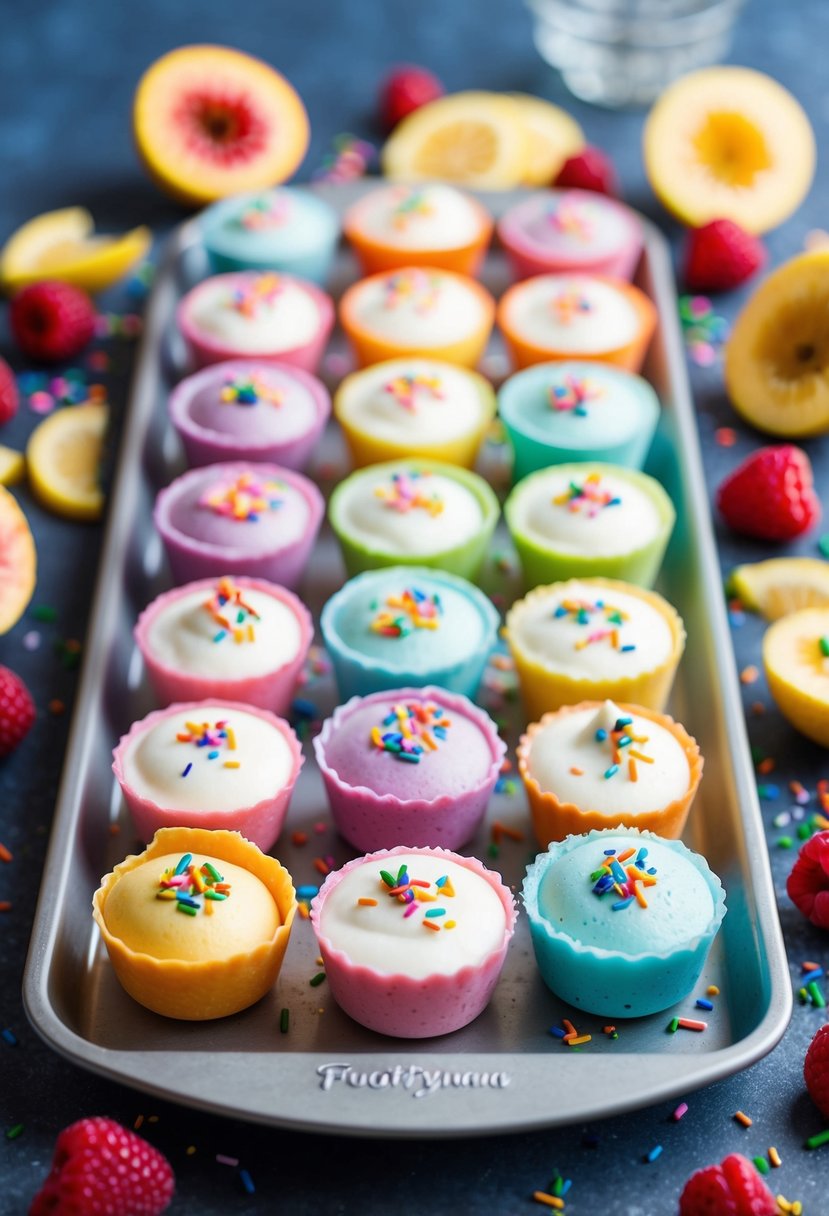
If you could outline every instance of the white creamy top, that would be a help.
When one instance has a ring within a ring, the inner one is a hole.
[[[639,332],[639,317],[625,294],[611,285],[585,274],[549,274],[528,279],[511,297],[507,315],[510,326],[524,339],[538,346],[580,355],[617,349],[632,341]]]
[[[220,602],[218,581],[213,591],[201,589],[172,598],[153,618],[147,632],[147,646],[157,660],[173,668],[191,674],[243,679],[282,667],[296,656],[300,643],[300,628],[295,614],[279,599],[253,588],[236,588],[241,600]]]
[[[480,425],[483,410],[482,397],[475,380],[461,368],[444,362],[412,357],[377,364],[351,377],[341,386],[337,409],[342,420],[367,432],[377,439],[404,442],[408,439],[419,444],[439,443],[454,439],[473,431]]]
[[[426,268],[403,268],[360,283],[354,298],[354,319],[357,324],[375,335],[409,347],[431,346],[440,347],[462,339],[479,328],[484,320],[483,305],[475,289],[466,285],[461,277]]]
[[[236,281],[239,287],[232,286],[223,275],[208,281],[196,291],[192,299],[189,315],[193,324],[207,335],[245,354],[265,354],[288,350],[308,343],[316,336],[320,322],[318,306],[312,294],[301,286],[275,273],[269,272]]]
[[[431,555],[464,543],[478,533],[483,521],[482,510],[474,494],[459,482],[438,473],[421,473],[401,465],[397,481],[388,471],[378,472],[371,469],[345,483],[337,501],[337,522],[352,540],[368,547],[399,553],[402,557]]]
[[[480,965],[492,952],[501,948],[506,927],[505,909],[496,891],[483,876],[441,855],[399,853],[384,860],[368,861],[351,869],[326,896],[321,908],[320,931],[334,947],[347,955],[352,964],[370,966],[383,973],[404,975],[422,980],[434,974],[451,975],[463,967]],[[390,877],[397,879],[402,865],[406,866],[409,879],[427,882],[428,886],[414,888],[433,898],[405,903],[388,893],[390,889],[380,875],[385,866]],[[440,929],[428,930],[423,921],[431,920]],[[441,879],[448,879],[448,884],[436,885]],[[360,904],[363,898],[377,903]],[[411,905],[415,910],[405,915]]]
[[[124,779],[136,793],[162,806],[195,811],[235,811],[274,796],[284,787],[292,772],[293,758],[284,735],[267,721],[251,713],[205,702],[195,710],[168,712],[151,727],[133,737],[123,756]],[[198,742],[205,736],[209,742],[201,747]]]
[[[481,226],[477,210],[462,192],[449,185],[436,183],[425,185],[390,185],[374,191],[355,205],[349,221],[358,231],[382,244],[396,246],[402,250],[449,249],[470,244],[477,236]]]
[[[606,701],[597,708],[592,706],[574,713],[560,713],[554,716],[533,736],[528,758],[528,770],[543,791],[552,792],[560,802],[572,803],[582,809],[630,816],[661,809],[686,794],[690,780],[690,768],[684,749],[672,733],[662,725],[634,714],[631,719],[612,702]],[[631,776],[629,765],[631,759],[635,766],[635,781]],[[624,723],[615,738],[617,723]]]

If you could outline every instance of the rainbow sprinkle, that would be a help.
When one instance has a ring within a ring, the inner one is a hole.
[[[588,518],[595,518],[603,509],[621,504],[622,500],[620,496],[608,490],[601,488],[601,474],[591,472],[580,485],[575,480],[571,480],[566,490],[552,499],[553,505],[560,506],[564,505],[572,513],[582,513]]]
[[[595,228],[583,205],[570,199],[565,198],[560,202],[551,206],[548,212],[548,217],[555,230],[585,245],[592,240]]]
[[[244,316],[252,318],[258,315],[263,307],[271,307],[277,298],[286,288],[284,277],[272,272],[266,272],[253,276],[245,281],[244,285],[234,289],[231,298],[231,307]]]
[[[635,902],[644,910],[649,906],[643,890],[657,885],[656,867],[645,868],[648,849],[643,846],[638,849],[633,846],[617,854],[615,849],[606,850],[598,866],[589,876],[594,894],[600,898],[608,894],[613,894],[618,898],[610,905],[613,911],[625,910]]]
[[[277,406],[283,403],[284,395],[281,391],[267,384],[261,376],[254,373],[246,377],[241,376],[226,380],[220,394],[220,402],[225,403],[230,403],[249,406],[257,405],[260,401],[265,401]]]
[[[549,401],[551,408],[559,412],[572,412],[575,416],[584,417],[588,416],[586,404],[603,396],[606,390],[587,379],[568,374],[561,384],[551,386],[549,390]]]
[[[391,486],[377,486],[374,494],[382,500],[385,506],[404,514],[415,509],[425,509],[431,517],[435,517],[441,514],[444,508],[443,499],[435,492],[426,494],[419,483],[430,477],[432,473],[413,471],[409,473],[396,473],[391,476]]]
[[[243,599],[243,593],[229,577],[224,577],[219,582],[213,595],[203,603],[203,607],[219,627],[212,639],[214,643],[219,643],[230,637],[237,644],[255,641],[255,631],[253,622],[261,619],[254,609]]]
[[[597,642],[608,641],[612,648],[622,653],[634,652],[637,647],[633,644],[620,644],[620,630],[629,619],[628,613],[600,599],[596,601],[567,599],[562,601],[552,613],[554,619],[562,619],[566,617],[574,624],[587,627],[598,624],[600,619],[602,625],[574,643],[574,650],[580,651]]]
[[[416,268],[391,273],[386,279],[383,286],[384,298],[384,307],[388,310],[394,310],[405,302],[409,302],[416,313],[425,314],[433,310],[440,296],[441,286],[441,279],[440,275]]]
[[[159,877],[156,898],[174,903],[177,911],[194,918],[200,912],[209,915],[213,913],[213,903],[225,901],[231,895],[231,886],[208,860],[198,867],[194,862],[190,853],[182,855],[176,866],[166,868]]]
[[[417,764],[425,754],[439,750],[439,742],[445,740],[447,731],[452,722],[435,702],[406,701],[396,703],[391,710],[383,719],[381,725],[372,728],[370,738],[375,747],[392,755],[398,760]]]
[[[399,231],[406,231],[414,218],[433,216],[435,210],[434,205],[428,201],[424,190],[416,188],[407,192],[393,209],[391,218],[393,227]]]
[[[570,288],[559,292],[550,299],[550,307],[558,324],[563,326],[567,326],[573,323],[579,314],[594,312],[594,305],[587,296],[575,289]]]
[[[205,492],[199,500],[199,506],[211,509],[217,515],[245,522],[257,522],[263,512],[279,509],[285,500],[278,495],[287,488],[284,482],[270,479],[265,481],[258,481],[252,473],[241,473],[232,481],[218,483],[212,488]]]
[[[185,723],[185,730],[176,732],[176,742],[190,744],[205,752],[205,756],[208,761],[216,760],[225,752],[236,752],[236,740],[234,732],[227,719],[222,719],[212,726],[208,723],[198,723],[190,721]],[[233,759],[225,759],[222,767],[236,769],[241,767],[240,761]],[[181,773],[181,777],[187,777],[194,766],[190,761]]]
[[[269,197],[264,197],[251,202],[241,213],[235,221],[236,225],[250,231],[260,231],[284,226],[288,221],[290,217],[291,208],[288,196],[282,193],[278,193]]]
[[[445,399],[445,395],[440,377],[421,374],[406,374],[396,376],[384,385],[384,390],[391,395],[400,406],[412,413],[416,412],[418,394],[423,398],[427,397],[433,401],[441,401]]]
[[[611,756],[611,763],[604,773],[604,778],[609,779],[615,776],[625,767],[629,780],[634,782],[638,780],[638,762],[653,764],[653,758],[646,755],[641,749],[648,741],[648,737],[636,735],[629,729],[633,721],[632,717],[626,716],[617,719],[613,728],[609,731],[601,726],[595,732],[595,741],[601,748],[607,743]],[[634,744],[641,745],[634,748]]]
[[[370,626],[371,631],[390,638],[405,638],[417,629],[435,630],[439,628],[443,609],[440,598],[436,592],[430,595],[416,587],[404,589],[399,595],[389,595],[385,602],[386,607],[378,611]]]
[[[420,923],[425,928],[435,933],[455,929],[457,922],[449,916],[446,908],[442,906],[443,901],[455,898],[455,890],[448,874],[437,878],[433,883],[427,880],[410,877],[406,863],[402,863],[396,876],[385,870],[380,870],[380,888],[388,897],[396,899],[402,906],[402,917],[407,920],[419,911],[423,912]],[[357,906],[368,908],[378,906],[378,900],[363,897],[357,900]]]

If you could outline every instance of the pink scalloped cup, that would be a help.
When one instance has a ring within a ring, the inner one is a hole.
[[[170,420],[181,438],[188,465],[198,467],[217,462],[239,460],[272,462],[291,469],[302,470],[312,455],[331,411],[331,400],[327,389],[317,377],[298,367],[248,358],[212,364],[185,378],[173,389],[168,402]]]
[[[133,631],[157,700],[162,706],[176,702],[222,698],[257,706],[283,717],[288,713],[298,678],[313,640],[313,620],[302,600],[282,586],[262,580],[244,578],[200,580],[158,595],[141,613]],[[286,644],[274,663],[269,661],[270,645]],[[293,648],[285,640],[289,628],[295,635]],[[228,661],[237,663],[237,672],[227,673]]]
[[[213,276],[198,284],[181,299],[176,312],[177,324],[187,346],[192,363],[197,368],[232,359],[252,357],[267,362],[287,363],[313,373],[317,369],[334,323],[334,306],[331,298],[314,283],[294,276],[273,272],[246,271]]]
[[[304,759],[299,742],[287,721],[257,707],[217,698],[209,701],[177,703],[152,712],[132,725],[113,751],[113,768],[139,838],[147,842],[159,828],[176,826],[237,831],[266,853],[279,837]],[[239,804],[233,802],[233,781],[240,777]],[[253,793],[246,794],[248,774],[254,774]],[[170,720],[170,734],[158,729],[166,718]]]
[[[263,579],[294,589],[302,578],[323,517],[325,500],[316,485],[303,475],[280,466],[251,462],[233,462],[189,470],[159,492],[152,517],[164,543],[174,581],[178,585],[202,578],[243,575]]]
[[[455,849],[467,843],[479,827],[498,778],[506,749],[491,718],[463,695],[430,685],[423,688],[402,688],[353,698],[335,710],[313,742],[316,756],[337,829],[358,851],[369,851],[402,845]]]
[[[498,874],[485,868],[480,861],[442,849],[417,849],[400,847],[357,858],[328,876],[311,906],[311,917],[332,995],[346,1014],[370,1030],[404,1039],[430,1038],[458,1030],[479,1016],[490,1001],[501,972],[517,918],[516,902]],[[379,956],[380,963],[355,960],[352,927],[357,926],[360,955]],[[434,900],[409,898],[405,892],[417,889],[435,896]],[[441,876],[425,883],[414,866]],[[411,870],[401,875],[400,858],[406,856]],[[352,901],[351,890],[364,888],[367,893]],[[390,888],[380,875],[383,870],[398,888]],[[376,873],[366,873],[364,883],[359,872],[367,867],[376,867]],[[383,930],[381,923],[392,926],[392,936]],[[372,919],[380,925],[380,932],[372,932]],[[446,897],[446,878],[454,894]]]

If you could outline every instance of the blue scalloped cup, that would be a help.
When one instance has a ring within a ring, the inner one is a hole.
[[[572,360],[536,364],[506,379],[498,394],[498,409],[514,453],[513,484],[533,472],[552,464],[597,460],[640,470],[643,466],[659,419],[660,403],[651,385],[639,375],[597,362]]]
[[[309,191],[290,187],[276,187],[271,189],[232,196],[215,203],[204,211],[199,220],[203,241],[212,273],[254,270],[290,273],[323,285],[328,281],[340,234],[340,218],[329,204]]]
[[[404,687],[421,687],[430,683],[474,699],[495,640],[501,619],[487,596],[464,578],[434,568],[395,566],[364,572],[349,580],[323,607],[320,620],[321,633],[333,667],[341,699]],[[438,628],[412,627],[405,612],[387,607],[388,596],[399,596],[407,589],[439,600]],[[405,636],[384,635],[371,629],[372,621],[384,610],[401,619]]]
[[[668,1009],[694,990],[726,911],[724,889],[703,858],[679,841],[662,838],[652,832],[621,828],[574,835],[553,843],[529,865],[521,892],[536,958],[543,981],[551,991],[577,1009],[613,1019],[644,1016]],[[591,878],[605,849],[615,842],[627,842],[638,850],[648,848],[647,865],[656,865],[657,886],[643,889],[649,906],[641,909],[634,899],[630,906],[613,910],[616,894],[594,895]],[[556,870],[556,912],[546,903],[545,880]],[[710,916],[695,915],[702,901],[710,897]],[[585,850],[584,866],[566,862],[580,850]],[[692,914],[698,924],[689,933]]]

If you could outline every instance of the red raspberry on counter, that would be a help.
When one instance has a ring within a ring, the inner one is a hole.
[[[409,114],[427,103],[444,95],[444,87],[435,75],[426,69],[416,65],[400,65],[387,76],[381,86],[379,98],[379,109],[382,126],[389,131]]]
[[[729,219],[715,219],[700,227],[691,229],[685,246],[683,278],[688,290],[696,292],[731,290],[746,281],[765,265],[767,258],[766,250],[760,239]]]
[[[725,521],[736,532],[772,541],[784,541],[792,539],[809,529],[821,516],[820,502],[814,490],[811,464],[805,452],[793,444],[763,447],[754,452],[721,483],[716,496],[717,506]]]
[[[0,666],[0,758],[13,752],[29,731],[35,719],[35,706],[27,687],[17,674],[5,666]]]
[[[57,1138],[51,1172],[30,1206],[29,1216],[157,1216],[168,1208],[174,1190],[174,1175],[166,1158],[139,1136],[109,1118],[94,1117],[81,1120],[64,1129]]]
[[[824,929],[829,929],[829,829],[815,834],[805,842],[787,879],[786,887],[789,897],[803,915],[815,925]]]
[[[16,415],[19,407],[19,392],[14,374],[6,361],[0,358],[0,425],[7,423]]]
[[[578,153],[566,159],[552,183],[555,188],[588,190],[614,197],[619,197],[619,186],[615,169],[609,157],[599,149],[590,145],[585,145]]]
[[[10,323],[13,334],[21,351],[33,360],[55,362],[73,358],[94,338],[96,317],[94,306],[89,296],[78,288],[57,280],[42,280],[21,290],[12,300],[10,308]]]
[[[719,1165],[711,1165],[696,1172],[689,1178],[680,1197],[679,1216],[779,1216],[779,1209],[775,1199],[751,1162],[739,1154],[731,1154]]]
[[[829,1122],[829,1024],[825,1024],[816,1033],[806,1053],[804,1064],[804,1077],[808,1092],[825,1119]]]

